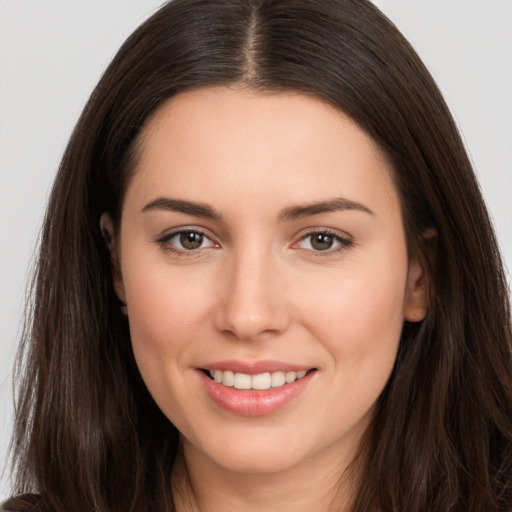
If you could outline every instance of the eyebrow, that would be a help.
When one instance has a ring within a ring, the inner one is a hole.
[[[374,212],[362,204],[354,201],[343,198],[335,198],[330,200],[300,205],[283,210],[279,216],[279,220],[286,221],[294,220],[323,213],[336,212],[340,212],[350,210],[360,211],[371,215],[375,215]]]
[[[216,220],[220,220],[222,217],[214,208],[205,203],[194,202],[185,200],[174,199],[165,197],[158,197],[145,205],[142,211],[144,212],[158,210],[163,210],[177,212],[199,217]]]
[[[336,212],[351,210],[360,211],[374,216],[374,212],[362,204],[354,201],[343,198],[334,198],[334,199],[290,207],[283,210],[278,217],[280,221],[289,221],[298,219],[323,213]],[[221,220],[223,216],[211,206],[205,203],[176,199],[165,197],[159,197],[144,205],[143,212],[158,210],[163,210],[177,212],[199,217],[215,220]]]

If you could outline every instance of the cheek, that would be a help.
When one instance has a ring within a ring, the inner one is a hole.
[[[308,319],[308,329],[314,333],[317,339],[322,340],[337,365],[349,364],[354,365],[360,363],[364,366],[389,367],[393,365],[403,324],[403,305],[407,268],[406,249],[395,254],[393,258],[369,258],[367,262],[362,259],[351,265],[347,265],[329,279],[324,280],[325,285],[321,287],[310,287],[315,292],[307,294],[302,306],[303,317]]]
[[[207,297],[209,293],[208,279],[190,279],[185,268],[174,268],[165,264],[141,264],[139,259],[137,265],[130,266],[126,261],[126,270],[123,274],[127,300],[130,329],[133,350],[141,373],[151,391],[156,387],[167,387],[163,381],[173,375],[175,371],[187,365],[187,354],[194,339],[198,339],[203,320],[207,314]]]
[[[128,306],[128,315],[133,352],[141,375],[150,393],[165,415],[178,427],[184,424],[183,411],[187,411],[187,403],[190,399],[184,391],[188,389],[186,379],[187,370],[191,364],[190,356],[199,340],[207,338],[202,319],[206,316],[208,289],[204,279],[190,279],[185,269],[173,268],[165,264],[141,264],[140,258],[137,264],[129,269],[126,261],[127,271],[123,274]]]
[[[349,430],[369,418],[374,405],[388,381],[394,366],[403,324],[403,301],[406,273],[401,265],[377,266],[363,266],[340,272],[337,279],[332,279],[321,293],[310,294],[304,304],[304,318],[310,319],[307,328],[322,345],[326,355],[324,371],[332,391],[323,405],[314,411],[328,424],[332,424],[332,435],[336,436],[339,428]]]

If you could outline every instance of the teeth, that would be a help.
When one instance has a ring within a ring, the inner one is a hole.
[[[225,385],[230,387],[234,386],[234,376],[235,374],[231,371],[224,371],[226,372],[222,372],[222,378],[221,382]]]
[[[266,390],[272,388],[276,388],[293,382],[304,377],[308,372],[304,370],[297,372],[291,371],[287,372],[279,371],[271,373],[267,372],[255,375],[251,375],[240,373],[235,373],[231,371],[211,370],[210,375],[214,381],[228,387],[234,387],[241,390]]]
[[[271,385],[271,377],[270,373],[265,373],[261,374],[255,375],[251,377],[251,387],[252,389],[263,390],[270,389]]]
[[[286,383],[291,383],[295,381],[297,377],[297,376],[296,372],[290,371],[291,372],[287,372],[285,376]]]
[[[234,386],[236,389],[245,390],[251,389],[251,382],[252,380],[250,375],[240,373],[236,373],[234,376]]]
[[[277,371],[279,372],[274,372],[271,377],[271,386],[274,387],[278,387],[283,386],[286,382],[285,377],[285,373],[281,371]]]

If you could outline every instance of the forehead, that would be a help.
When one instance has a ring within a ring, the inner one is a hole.
[[[377,158],[385,160],[386,156],[378,144],[349,117],[343,112],[320,98],[295,91],[280,92],[268,91],[255,91],[248,88],[216,86],[189,90],[181,93],[164,102],[146,122],[139,138],[144,149],[152,138],[156,140],[165,131],[170,135],[184,135],[193,134],[194,129],[221,133],[218,129],[223,128],[222,134],[231,132],[232,141],[236,141],[247,135],[256,141],[256,133],[281,136],[273,141],[276,145],[285,134],[289,143],[293,137],[298,142],[305,136],[312,141],[314,134],[319,138],[335,138],[343,131],[343,138],[349,136],[353,139],[363,139]],[[172,133],[173,124],[176,130]]]
[[[279,196],[285,201],[302,203],[336,195],[351,195],[353,200],[360,200],[367,193],[394,195],[391,167],[380,148],[358,125],[342,112],[318,98],[298,93],[257,93],[252,91],[222,87],[211,87],[182,93],[165,102],[147,123],[140,136],[138,162],[132,184],[140,194],[147,194],[146,201],[163,186],[174,196],[213,196],[224,191],[250,202],[251,198],[258,199],[263,194],[270,198]]]

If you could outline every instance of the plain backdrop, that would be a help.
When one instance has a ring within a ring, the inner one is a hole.
[[[12,426],[12,366],[23,312],[24,293],[48,192],[66,142],[85,102],[104,69],[125,38],[161,4],[163,0],[0,0],[0,472],[5,460]],[[391,18],[413,44],[435,77],[450,106],[462,133],[493,217],[508,268],[512,265],[512,0],[375,0],[376,4]],[[8,495],[8,471],[0,479],[0,501]]]

